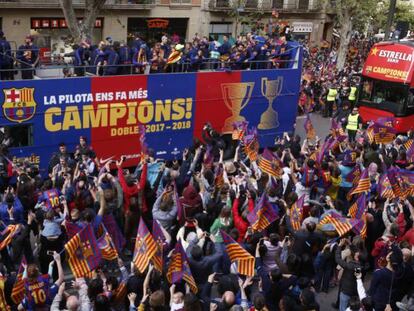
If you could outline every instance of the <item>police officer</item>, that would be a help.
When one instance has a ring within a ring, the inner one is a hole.
[[[5,39],[3,31],[0,31],[0,79],[3,80],[11,80],[10,78],[13,74],[13,72],[11,71],[13,63],[13,59],[11,53],[11,48],[9,42]]]
[[[350,88],[350,92],[348,98],[349,103],[350,102],[352,108],[354,105],[356,100],[356,96],[357,88],[355,85],[352,85]]]
[[[333,108],[335,104],[338,93],[337,89],[333,86],[335,85],[333,83],[328,89],[325,108],[324,117],[332,117],[333,109]]]
[[[354,107],[349,115],[347,119],[347,123],[346,127],[348,134],[349,141],[351,142],[355,141],[356,133],[362,129],[362,119],[359,114],[358,111],[358,107]]]
[[[20,64],[22,79],[32,79],[35,72],[33,68],[35,68],[39,61],[39,51],[38,47],[33,44],[33,36],[26,36],[25,40],[25,44],[20,46],[17,53],[17,58]]]

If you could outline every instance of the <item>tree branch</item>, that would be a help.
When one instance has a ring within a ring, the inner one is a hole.
[[[81,31],[80,30],[79,25],[71,0],[59,0],[60,5],[61,7],[68,26],[68,28],[70,32],[75,39],[79,39]]]

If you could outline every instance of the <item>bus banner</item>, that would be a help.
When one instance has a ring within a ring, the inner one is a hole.
[[[179,157],[184,148],[190,145],[194,137],[200,137],[203,126],[208,122],[219,132],[231,133],[234,122],[246,120],[250,126],[257,126],[261,145],[272,145],[276,136],[293,130],[296,116],[300,79],[300,69],[278,69],[276,70],[261,70],[164,74],[39,80],[7,81],[1,82],[0,102],[2,106],[0,121],[0,127],[9,128],[11,133],[23,133],[22,141],[14,141],[15,147],[10,149],[15,159],[29,157],[34,158],[41,167],[46,167],[52,153],[57,151],[58,143],[63,142],[73,151],[81,135],[85,136],[98,155],[104,158],[112,156],[119,157],[124,154],[128,160],[127,165],[135,164],[140,155],[139,135],[140,125],[144,125],[146,132],[146,143],[157,152],[156,157],[170,159]]]
[[[414,54],[413,53],[414,49],[412,46],[404,45],[396,45],[392,43],[380,43],[375,45],[371,50],[364,65],[363,71],[363,75],[370,78],[402,83],[410,83],[412,76],[412,67]]]

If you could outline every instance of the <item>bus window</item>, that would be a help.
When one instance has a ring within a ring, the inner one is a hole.
[[[1,144],[10,147],[24,147],[33,145],[33,125],[31,124],[21,125],[4,126],[0,128],[0,134]]]
[[[362,92],[361,97],[362,100],[371,100],[371,96],[373,87],[373,81],[369,80],[367,80],[363,82]]]
[[[410,109],[414,108],[414,89],[410,89],[410,91],[408,93],[407,103],[407,107]]]

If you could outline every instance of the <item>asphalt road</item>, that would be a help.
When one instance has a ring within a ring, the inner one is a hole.
[[[329,134],[330,126],[331,123],[330,118],[325,118],[321,117],[321,115],[317,113],[312,113],[311,115],[310,113],[310,118],[315,129],[317,136],[319,136],[322,140],[323,142],[324,137],[328,135]],[[296,134],[300,135],[302,139],[306,138],[306,135],[304,127],[304,123],[307,117],[303,116],[298,116],[296,120]]]

